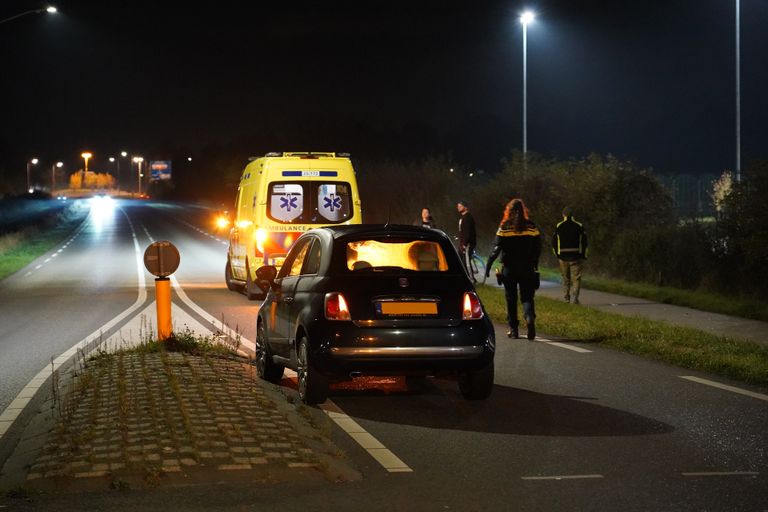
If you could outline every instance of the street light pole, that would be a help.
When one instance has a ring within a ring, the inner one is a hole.
[[[111,163],[116,163],[116,167],[119,168],[119,159],[117,159],[114,157],[109,157],[110,164]]]
[[[134,157],[133,160],[137,165],[137,169],[138,191],[138,195],[140,198],[142,193],[141,190],[141,180],[142,176],[141,169],[141,165],[143,161],[143,157]]]
[[[51,187],[51,194],[55,193],[55,170],[56,168],[60,168],[63,166],[63,162],[58,162],[54,164],[52,164],[51,173],[52,184]]]
[[[53,14],[57,12],[56,8],[52,6],[48,6],[48,7],[36,9],[28,10],[18,14],[2,20],[0,20],[0,24],[5,23],[29,14],[39,14],[45,12],[50,13],[48,14]]]
[[[81,183],[81,189],[85,188],[85,184],[87,176],[88,170],[88,161],[92,156],[93,155],[89,152],[83,152],[81,155],[85,162],[83,176]]]
[[[736,10],[735,15],[735,43],[736,41],[735,50],[736,54],[735,56],[736,64],[735,71],[736,75],[735,77],[736,85],[735,89],[736,99],[736,167],[735,171],[737,184],[741,182],[741,144],[740,121],[741,116],[740,107],[740,0],[736,0],[735,5]]]
[[[525,11],[520,17],[520,21],[523,26],[523,152],[524,160],[527,155],[527,28],[529,23],[533,21],[535,15],[530,11]]]
[[[118,173],[117,180],[117,186],[118,194],[120,191],[120,178],[121,180],[120,171],[120,160],[118,157],[117,164],[117,175]],[[123,158],[127,157],[127,153],[126,151],[122,151],[119,155]]]
[[[40,161],[36,158],[32,158],[32,159],[27,161],[26,164],[26,171],[27,187],[27,191],[31,193],[31,188],[30,169],[30,165],[35,165]]]

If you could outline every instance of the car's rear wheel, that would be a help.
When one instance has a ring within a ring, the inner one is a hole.
[[[260,322],[257,327],[257,332],[255,344],[255,350],[256,368],[258,376],[263,379],[270,382],[275,383],[279,382],[282,378],[284,371],[284,367],[274,363],[268,345],[263,324]]]
[[[297,354],[298,364],[297,363],[298,386],[299,398],[306,404],[310,405],[322,403],[326,400],[329,388],[329,380],[318,372],[312,362],[307,337],[302,337],[299,342]]]
[[[482,400],[489,397],[493,388],[494,378],[494,367],[492,363],[481,369],[476,371],[468,371],[460,375],[458,382],[461,393],[464,398],[468,400]]]
[[[231,264],[228,257],[225,268],[225,280],[227,287],[230,291],[238,291],[242,288],[242,284],[235,280],[232,273]]]

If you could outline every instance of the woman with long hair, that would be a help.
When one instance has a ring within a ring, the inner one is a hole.
[[[535,306],[534,301],[535,291],[538,287],[538,263],[541,251],[541,235],[535,224],[529,219],[529,212],[522,199],[515,198],[507,203],[497,232],[494,246],[485,269],[485,274],[487,278],[494,262],[501,254],[502,269],[501,280],[504,287],[507,307],[508,337],[519,338],[518,302],[518,289],[529,340],[534,340],[536,335],[535,326]]]

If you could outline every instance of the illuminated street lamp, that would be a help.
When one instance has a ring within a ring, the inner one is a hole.
[[[120,166],[120,161],[121,160],[117,159],[117,187],[118,193],[120,190],[120,183],[121,179]],[[120,153],[120,157],[125,158],[129,155],[126,151],[121,151]]]
[[[60,168],[63,167],[63,162],[58,162],[52,165],[51,172],[52,185],[51,186],[51,193],[54,193],[55,189],[55,172],[56,168]]]
[[[30,194],[32,191],[31,187],[30,174],[30,165],[37,165],[37,164],[39,160],[36,158],[31,158],[33,159],[27,161],[26,164],[27,191],[28,190]]]
[[[141,157],[133,157],[133,162],[137,163],[138,192],[139,198],[141,195],[141,182],[142,180],[141,165],[144,159]]]
[[[82,178],[81,184],[81,188],[85,188],[85,184],[88,171],[88,161],[92,156],[93,155],[89,152],[84,152],[80,155],[84,160],[85,163]]]
[[[33,160],[27,160],[27,189],[31,195],[32,191],[32,184],[30,183],[29,176],[29,166],[32,165],[36,165],[38,164],[36,163],[40,161],[36,158],[31,159]]]
[[[526,156],[527,152],[527,30],[528,24],[534,20],[534,13],[530,11],[525,11],[520,17],[520,22],[523,26],[523,155]]]
[[[114,157],[109,157],[109,162],[111,163],[115,163],[116,161],[116,166],[118,171],[117,174],[119,177],[119,159],[117,159]],[[119,185],[118,188],[119,190]]]
[[[92,153],[88,152],[84,152],[80,155],[84,160],[85,164],[85,168],[84,169],[87,174],[88,171],[88,160],[93,157]]]
[[[36,9],[28,10],[18,14],[2,20],[0,20],[0,24],[19,18],[28,14],[39,14],[45,12],[49,14],[53,14],[57,12],[56,7],[52,6],[47,6],[47,7]]]

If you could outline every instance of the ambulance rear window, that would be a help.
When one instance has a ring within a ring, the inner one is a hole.
[[[349,184],[344,182],[312,181],[303,181],[299,182],[276,182],[269,185],[268,216],[275,221],[287,224],[314,224],[323,225],[341,223],[347,221],[352,215],[352,205],[351,188]]]

